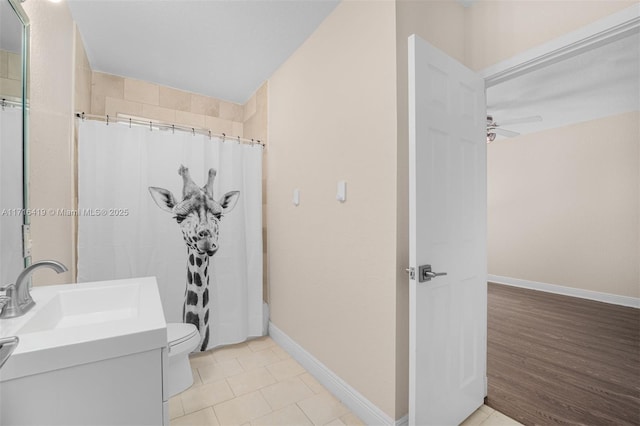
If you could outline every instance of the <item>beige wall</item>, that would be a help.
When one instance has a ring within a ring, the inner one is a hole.
[[[497,275],[640,298],[639,252],[640,130],[639,112],[624,114],[505,140],[497,140],[488,146],[489,273]]]
[[[22,4],[31,22],[30,91],[29,138],[30,208],[73,208],[74,176],[73,122],[74,86],[74,24],[67,6],[63,3],[56,4],[46,1],[29,1]],[[31,216],[32,241],[32,260],[56,259],[68,266],[71,272],[75,264],[75,256],[73,240],[74,217],[50,216]],[[39,270],[34,275],[34,284],[51,284],[69,282],[73,280],[72,272],[58,274],[48,270]]]
[[[395,417],[396,335],[395,321],[396,275],[396,111],[395,2],[345,2],[338,5],[314,33],[269,80],[269,126],[268,215],[272,322],[324,364],[391,417]],[[335,200],[338,180],[347,181],[347,201],[341,204]],[[296,208],[291,201],[294,188],[300,189],[300,205]]]
[[[465,62],[471,69],[480,70],[491,65],[510,58],[517,54],[582,27],[637,3],[637,0],[556,0],[552,1],[536,0],[479,0],[466,9]]]
[[[425,1],[401,0],[396,2],[397,106],[398,125],[397,130],[397,249],[395,262],[396,286],[396,387],[396,418],[400,418],[408,412],[409,370],[409,292],[408,277],[405,270],[409,265],[409,255],[408,144],[408,37],[412,34],[416,34],[449,55],[462,62],[464,58],[464,25],[465,9],[455,0]]]

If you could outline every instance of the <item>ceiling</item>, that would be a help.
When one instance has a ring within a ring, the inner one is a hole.
[[[79,27],[91,66],[96,71],[134,78],[243,104],[314,31],[341,0],[312,0],[304,1],[282,0],[67,0],[74,19]],[[640,100],[640,34],[635,34],[487,89],[487,111],[498,122],[536,115],[544,117],[542,122],[506,125],[505,129],[525,134],[638,109]],[[474,0],[457,0],[468,7]]]
[[[637,33],[557,63],[494,86],[487,89],[487,112],[498,123],[520,118],[539,115],[544,119],[540,122],[506,125],[502,128],[525,134],[531,133],[640,109],[640,34]],[[497,139],[505,137],[498,135]]]
[[[310,35],[340,1],[334,0],[294,1],[288,0],[177,0],[168,1],[130,0],[125,1],[105,0],[68,0],[72,15],[77,24],[82,37],[89,61],[93,70],[142,80],[243,104]]]

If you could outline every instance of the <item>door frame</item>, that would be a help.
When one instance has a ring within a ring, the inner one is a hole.
[[[609,43],[616,41],[640,31],[640,4],[636,4],[625,9],[547,42],[520,53],[512,57],[479,71],[480,76],[485,79],[485,89],[534,71],[544,67],[570,58]]]

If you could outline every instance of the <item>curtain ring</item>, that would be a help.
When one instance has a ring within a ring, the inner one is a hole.
[[[195,136],[195,128],[192,128],[192,135]]]
[[[109,123],[109,115],[106,115],[106,124],[108,127]]]
[[[222,133],[222,141],[224,142],[226,139],[226,134],[224,133]]]
[[[211,140],[212,133],[211,130],[208,130],[209,141],[210,140]]]
[[[129,118],[129,128],[131,128],[132,124],[132,120],[133,119]]]
[[[175,126],[176,125],[172,124],[172,133],[175,134]]]
[[[152,130],[152,121],[149,121],[150,129],[151,132]]]

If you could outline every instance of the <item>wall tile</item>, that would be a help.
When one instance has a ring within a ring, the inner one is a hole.
[[[106,96],[96,93],[92,89],[91,98],[91,104],[90,113],[96,115],[105,115],[105,110]],[[91,86],[94,87],[96,86]]]
[[[0,90],[3,95],[16,98],[21,98],[21,82],[18,80],[9,79],[5,78],[0,78]]]
[[[220,101],[220,105],[219,118],[225,119],[233,121],[242,122],[244,114],[243,113],[243,109],[240,105],[229,102],[224,101]]]
[[[256,110],[256,94],[254,94],[247,102],[243,107],[244,111],[243,119],[246,121],[255,114]]]
[[[243,124],[240,122],[232,122],[232,132],[233,136],[238,136],[243,137]]]
[[[107,96],[119,99],[124,99],[124,89],[125,85],[124,83],[125,79],[122,77],[93,71],[92,74],[92,95],[107,97]]]
[[[191,112],[208,116],[215,117],[219,117],[220,101],[218,99],[196,94],[191,94]]]
[[[171,123],[175,123],[176,115],[176,111],[170,109],[157,106],[154,105],[142,104],[142,117],[163,122]]]
[[[191,110],[191,93],[164,86],[159,86],[159,106],[181,111],[190,112]]]
[[[21,60],[21,55],[9,52],[7,53],[8,69],[8,79],[22,80],[22,76],[21,69],[22,71]]]
[[[180,111],[175,111],[175,123],[177,124],[199,128],[205,128],[205,115],[195,114],[190,112]]]
[[[7,78],[8,76],[8,52],[4,50],[0,50],[0,78]]]
[[[144,81],[125,78],[124,87],[124,98],[127,100],[158,106],[159,104],[159,86],[155,84]]]
[[[118,113],[137,116],[142,116],[143,112],[142,104],[138,103],[115,98],[107,97],[105,101],[105,114],[115,118]]]
[[[220,134],[224,133],[230,137],[233,135],[233,122],[228,120],[224,120],[220,118],[216,117],[205,116],[205,128],[211,129],[212,133]]]

